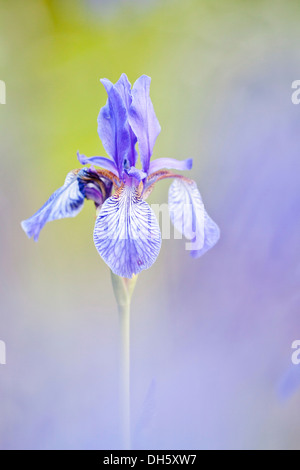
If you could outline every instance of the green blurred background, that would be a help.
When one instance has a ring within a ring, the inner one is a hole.
[[[222,237],[218,245],[200,260],[190,259],[181,240],[165,240],[155,266],[140,275],[133,302],[132,327],[132,414],[134,447],[155,449],[240,448],[300,448],[299,399],[300,369],[291,365],[291,343],[300,336],[299,304],[300,258],[299,186],[300,108],[291,103],[291,82],[299,78],[300,3],[295,0],[236,0],[136,1],[0,0],[0,79],[6,81],[7,103],[0,106],[1,177],[0,196],[1,233],[0,310],[0,338],[7,344],[7,364],[0,367],[0,448],[5,449],[118,448],[119,439],[115,404],[117,397],[117,316],[108,269],[95,250],[92,238],[95,215],[93,204],[88,202],[79,217],[46,225],[37,244],[26,239],[19,222],[33,214],[62,183],[68,171],[77,167],[76,150],[88,155],[106,155],[97,134],[97,114],[107,99],[99,79],[105,77],[115,82],[124,71],[132,83],[143,73],[152,77],[151,96],[162,130],[155,147],[154,157],[195,158],[191,177],[197,181],[208,211],[221,227]],[[158,185],[148,202],[166,203],[169,181]]]

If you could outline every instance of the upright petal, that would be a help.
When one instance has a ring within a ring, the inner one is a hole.
[[[21,225],[28,237],[33,237],[35,241],[37,241],[41,230],[47,222],[57,219],[71,217],[75,217],[82,209],[84,201],[84,196],[80,190],[76,172],[70,172],[67,176],[64,185],[52,194],[46,203],[30,218],[22,222]]]
[[[94,243],[100,255],[115,274],[126,278],[130,278],[141,271],[150,267],[154,262],[159,254],[161,243],[161,239],[160,230],[155,216],[149,205],[141,199],[137,188],[133,186],[131,187],[123,186],[121,190],[111,197],[104,203],[96,221],[94,233]]]
[[[129,110],[129,117],[128,117],[131,128],[137,137],[143,170],[148,173],[150,163],[150,159],[152,155],[155,142],[161,130],[158,120],[155,114],[153,106],[150,97],[150,84],[151,80],[149,76],[143,75],[134,83],[132,91],[132,103]]]
[[[170,187],[169,192],[169,207],[171,220],[177,230],[185,236],[190,242],[188,248],[192,257],[199,257],[216,244],[220,235],[219,228],[206,212],[204,206],[202,199],[195,182],[185,178],[181,178],[175,180]]]
[[[123,100],[125,106],[128,113],[132,102],[131,85],[125,73],[123,73],[118,81],[115,86]],[[128,155],[129,165],[134,166],[136,162],[138,154],[135,147],[137,140],[136,136],[131,128],[128,122],[128,126],[130,138],[130,151]]]
[[[131,88],[131,85],[125,73],[124,72],[116,83],[115,86],[123,100],[125,106],[128,112],[132,102]]]
[[[126,108],[120,95],[115,86],[111,85],[107,85],[108,80],[101,80],[108,91],[108,100],[105,106],[101,108],[98,118],[98,133],[104,147],[109,156],[113,159],[119,172],[119,176],[122,177],[124,165],[124,160],[128,159],[128,154],[130,150],[130,139]]]
[[[104,87],[107,93],[108,95],[110,91],[110,90],[113,86],[113,83],[108,79],[104,78],[100,80],[100,81]]]

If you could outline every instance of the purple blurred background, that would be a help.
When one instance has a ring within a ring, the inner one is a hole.
[[[291,103],[291,83],[299,78],[299,3],[295,1],[227,1],[145,2],[137,7],[134,1],[114,2],[113,9],[104,2],[10,1],[0,1],[0,78],[7,83],[7,104],[0,106],[1,172],[0,201],[1,228],[0,310],[0,337],[7,345],[7,365],[0,365],[0,449],[115,449],[119,442],[116,408],[117,390],[118,321],[108,268],[95,251],[92,236],[95,214],[91,202],[78,217],[46,225],[37,244],[27,239],[20,227],[20,221],[30,216],[63,181],[68,170],[78,167],[76,150],[92,155],[105,154],[96,132],[96,117],[106,98],[98,78],[107,77],[114,81],[125,71],[132,82],[144,72],[152,77],[151,97],[162,129],[153,157],[195,158],[191,178],[196,179],[208,211],[221,228],[221,239],[216,247],[199,260],[190,259],[183,240],[164,240],[156,265],[140,275],[133,299],[131,336],[133,448],[154,449],[299,449],[300,366],[291,365],[292,341],[300,339],[299,294],[300,273],[299,252],[300,228],[300,107]],[[149,203],[167,203],[168,180],[155,188]]]

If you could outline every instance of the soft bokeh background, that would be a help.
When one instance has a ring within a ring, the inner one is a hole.
[[[299,251],[300,229],[300,107],[291,103],[291,82],[300,78],[300,6],[298,0],[234,0],[136,1],[0,0],[0,78],[7,83],[7,105],[0,105],[1,181],[0,191],[1,239],[0,296],[0,338],[7,344],[7,365],[0,367],[0,448],[5,449],[113,449],[119,447],[116,405],[118,319],[108,269],[97,254],[91,239],[95,215],[92,203],[87,203],[80,216],[46,225],[37,244],[27,239],[20,227],[20,221],[30,216],[63,181],[68,170],[78,167],[76,150],[89,155],[104,154],[96,130],[96,116],[107,98],[99,80],[103,76],[115,81],[125,71],[132,82],[144,72],[152,77],[151,96],[163,130],[155,148],[155,157],[194,158],[193,178],[197,181],[210,215],[219,223],[223,235],[218,245],[198,261],[189,257],[182,240],[165,240],[155,266],[140,275],[132,306],[132,417],[135,448],[156,449],[300,449],[300,368],[291,364],[291,343],[300,337]],[[157,186],[149,202],[167,202],[168,180]]]

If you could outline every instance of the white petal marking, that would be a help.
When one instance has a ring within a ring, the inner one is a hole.
[[[129,187],[125,186],[120,193],[109,198],[103,205],[96,221],[94,233],[94,243],[100,255],[116,275],[127,278],[131,278],[135,274],[152,266],[160,251],[161,241],[160,229],[155,216],[149,205],[139,197],[136,187]]]

